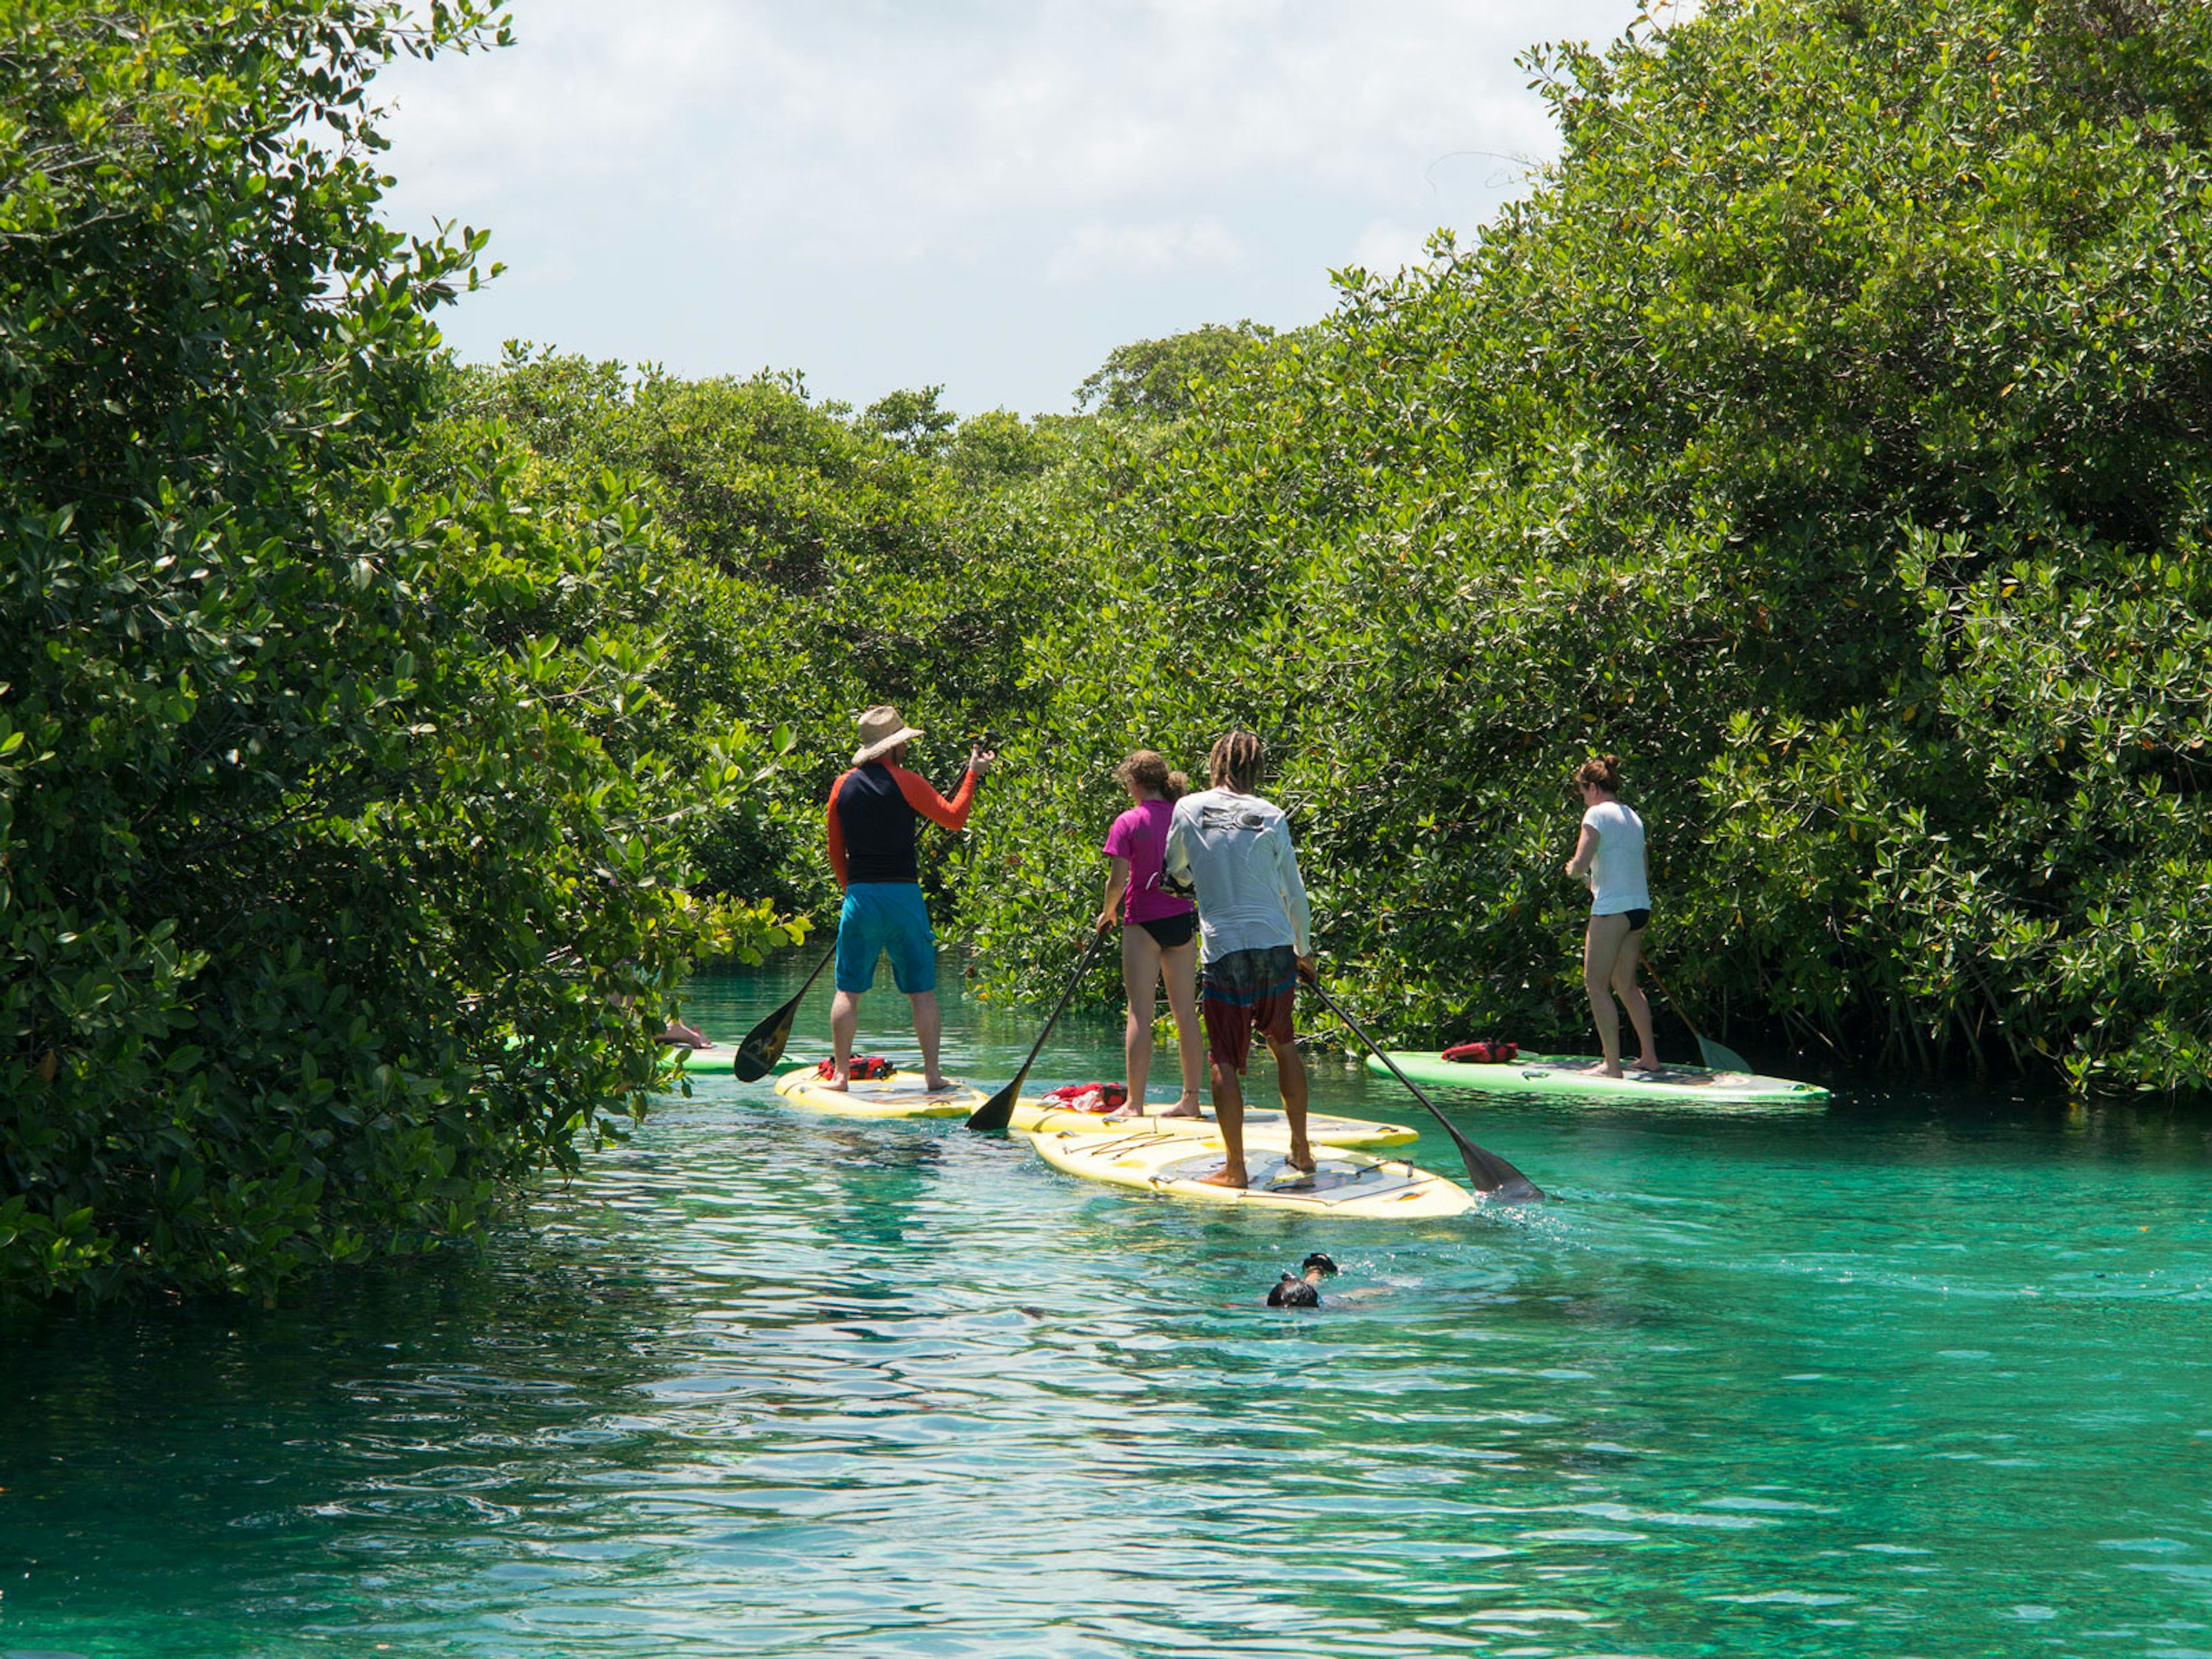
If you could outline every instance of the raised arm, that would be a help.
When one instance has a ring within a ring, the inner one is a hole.
[[[953,798],[948,802],[923,777],[902,767],[889,769],[907,803],[921,817],[951,830],[962,830],[969,817],[981,772],[970,765]]]

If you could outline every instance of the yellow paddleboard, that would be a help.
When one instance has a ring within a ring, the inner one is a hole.
[[[1021,1133],[1149,1133],[1165,1137],[1212,1138],[1217,1126],[1211,1111],[1200,1117],[1164,1117],[1152,1113],[1125,1119],[1054,1107],[1041,1099],[1024,1097],[1018,1101],[1010,1121],[1009,1128]],[[1309,1114],[1308,1135],[1315,1144],[1370,1150],[1409,1145],[1418,1140],[1418,1131],[1405,1125]],[[1244,1119],[1248,1135],[1256,1132],[1264,1137],[1282,1138],[1287,1134],[1287,1120],[1280,1110],[1247,1111]]]
[[[1207,1185],[1197,1179],[1220,1166],[1223,1155],[1218,1140],[1195,1142],[1192,1137],[1139,1133],[1123,1135],[1045,1133],[1032,1136],[1031,1144],[1047,1162],[1064,1172],[1118,1186],[1244,1208],[1260,1207],[1322,1215],[1396,1219],[1426,1219],[1461,1215],[1475,1208],[1476,1201],[1465,1188],[1406,1162],[1340,1147],[1317,1147],[1318,1169],[1310,1176],[1287,1168],[1285,1142],[1246,1140],[1246,1162],[1251,1184],[1243,1189]]]
[[[843,1092],[825,1088],[811,1066],[787,1072],[776,1080],[775,1091],[795,1109],[825,1115],[891,1119],[966,1117],[987,1098],[982,1092],[963,1083],[951,1082],[946,1089],[928,1091],[920,1073],[894,1072],[885,1078],[853,1082]]]

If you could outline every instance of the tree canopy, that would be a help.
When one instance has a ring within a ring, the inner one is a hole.
[[[1207,324],[1194,330],[1160,338],[1138,341],[1114,349],[1103,365],[1084,380],[1074,393],[1078,409],[1150,419],[1173,419],[1188,411],[1202,384],[1224,378],[1274,339],[1275,330],[1247,319],[1234,325]]]
[[[732,805],[767,757],[762,742],[727,733],[684,775],[660,747],[653,633],[624,620],[653,574],[649,526],[618,478],[542,511],[521,496],[520,454],[495,424],[468,434],[465,459],[433,480],[409,444],[438,376],[434,310],[475,280],[481,233],[410,240],[382,224],[372,75],[395,53],[466,51],[496,36],[496,21],[472,3],[440,5],[417,22],[396,6],[337,0],[94,7],[31,0],[0,22],[0,465],[9,501],[0,574],[0,1291],[220,1286],[266,1293],[307,1267],[464,1234],[493,1212],[510,1184],[641,1104],[654,1066],[653,1021],[696,945],[757,950],[785,934],[763,908],[694,905],[667,815]]]
[[[1477,240],[1395,278],[1353,277],[1328,322],[1271,349],[1252,374],[1202,383],[1170,447],[1085,519],[1097,599],[1037,643],[1042,661],[1110,639],[1110,672],[1056,695],[1018,758],[1049,799],[984,822],[973,894],[980,932],[1018,979],[1058,963],[1034,918],[1070,890],[1113,804],[1105,769],[1139,742],[1193,762],[1222,726],[1249,724],[1268,738],[1320,900],[1322,939],[1365,1004],[1403,1035],[1574,1030],[1577,894],[1557,873],[1574,823],[1563,780],[1591,750],[1620,751],[1651,828],[1660,903],[1650,940],[1705,1018],[1859,1060],[2063,1066],[2078,1082],[2201,1089],[2212,1079],[2206,817],[2208,392],[2212,14],[2196,5],[2071,0],[1724,0],[1679,26],[1528,59],[1561,125],[1562,157]]]

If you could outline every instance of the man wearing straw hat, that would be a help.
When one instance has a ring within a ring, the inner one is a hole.
[[[915,843],[921,818],[957,832],[967,821],[978,784],[996,756],[972,747],[963,780],[950,802],[904,764],[909,743],[924,733],[904,724],[895,708],[886,705],[870,708],[858,720],[860,744],[849,770],[833,787],[826,813],[828,853],[833,872],[844,893],[837,940],[832,1019],[835,1075],[823,1087],[845,1089],[858,1023],[859,997],[872,988],[878,957],[889,951],[896,988],[909,998],[927,1086],[933,1091],[949,1087],[939,1066],[940,1012],[937,1000],[934,938],[919,884]]]

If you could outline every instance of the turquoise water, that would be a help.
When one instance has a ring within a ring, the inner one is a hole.
[[[1540,1211],[1407,1227],[1231,1214],[1073,1182],[1011,1145],[939,1124],[854,1126],[793,1116],[726,1077],[705,1081],[478,1255],[410,1271],[346,1275],[290,1307],[39,1316],[0,1327],[0,1654],[126,1656],[1113,1656],[2212,1655],[2212,1135],[2203,1117],[2160,1108],[2077,1112],[1996,1094],[1844,1092],[1826,1113],[1732,1117],[1468,1102],[1457,1121],[1558,1194]],[[982,1012],[948,1008],[950,1063],[995,1085],[1027,1043],[1034,1015]],[[688,1012],[730,1038],[784,994],[775,972],[704,982]],[[1118,1074],[1118,1030],[1089,1020],[1054,1039],[1041,1080]],[[1316,1246],[1345,1267],[1319,1314],[1267,1310],[1265,1286]],[[1389,1085],[1329,1060],[1316,1074],[1318,1106],[1412,1121]],[[869,1004],[863,1046],[905,1053],[882,994]],[[793,1050],[827,1029],[812,1009]]]

